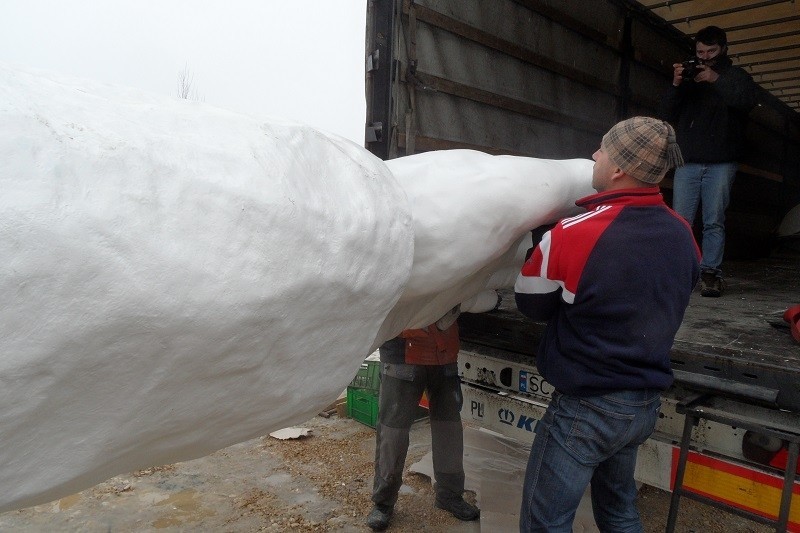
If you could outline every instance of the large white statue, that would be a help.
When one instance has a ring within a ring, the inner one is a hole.
[[[457,151],[424,154],[386,163],[347,140],[296,124],[262,121],[197,103],[0,66],[0,338],[0,511],[36,504],[70,494],[125,471],[199,457],[222,448],[310,418],[346,387],[366,355],[404,328],[430,324],[458,302],[471,309],[483,291],[513,284],[529,229],[575,212],[574,200],[590,192],[591,160],[549,161]]]

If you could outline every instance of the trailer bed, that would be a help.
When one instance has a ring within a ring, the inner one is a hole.
[[[768,258],[743,261],[727,261],[724,265],[727,286],[723,298],[704,298],[695,290],[675,340],[671,356],[677,382],[687,388],[733,395],[787,410],[800,411],[800,345],[793,338],[782,316],[786,308],[800,303],[800,255],[795,251],[775,252]],[[531,362],[545,325],[528,320],[516,310],[512,291],[504,291],[502,304],[498,310],[480,314],[463,314],[459,320],[462,342],[470,350],[496,357],[501,356]]]

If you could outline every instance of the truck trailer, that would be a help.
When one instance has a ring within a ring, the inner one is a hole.
[[[783,217],[800,202],[800,115],[791,93],[776,89],[775,71],[791,70],[792,53],[800,50],[800,10],[794,2],[715,2],[640,2],[628,0],[369,0],[366,45],[367,148],[384,160],[427,151],[466,148],[485,152],[553,159],[590,158],[604,133],[617,121],[636,115],[655,116],[659,99],[672,80],[672,65],[693,54],[692,32],[712,23],[728,30],[732,59],[752,73],[760,86],[759,103],[749,116],[746,147],[741,158],[726,222],[726,292],[722,298],[703,298],[694,293],[670,355],[676,384],[663,395],[662,415],[655,433],[640,451],[637,480],[673,492],[671,515],[678,513],[680,497],[694,498],[784,530],[800,531],[800,485],[795,476],[800,434],[800,345],[792,338],[782,313],[800,302],[800,255],[795,241],[775,238]],[[535,370],[535,352],[545,325],[525,319],[515,308],[513,292],[506,291],[498,308],[488,313],[462,314],[460,368],[465,399],[462,418],[524,442],[532,442],[535,425],[546,408],[552,389]],[[751,44],[774,53],[778,59],[757,59],[744,49]],[[667,202],[671,202],[671,175],[660,184]],[[760,26],[754,22],[755,10],[759,10]],[[766,449],[774,451],[767,459],[761,452]]]

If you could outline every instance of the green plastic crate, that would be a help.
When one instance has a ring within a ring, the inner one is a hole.
[[[350,387],[365,390],[373,391],[377,394],[380,384],[380,369],[381,365],[380,361],[365,360],[361,365],[356,375],[350,383]]]
[[[347,387],[347,416],[364,424],[372,428],[376,428],[379,409],[379,395],[377,391],[352,387]],[[421,404],[417,406],[414,418],[415,421],[421,420],[428,417],[427,398],[423,397],[426,407]]]
[[[347,416],[370,427],[375,428],[377,424],[378,410],[378,393],[369,389],[358,388],[354,387],[347,387]]]

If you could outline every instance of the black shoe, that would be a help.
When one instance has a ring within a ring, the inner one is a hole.
[[[375,505],[369,514],[366,521],[367,525],[374,531],[382,531],[388,528],[390,522],[393,514],[393,507],[389,507],[380,505]]]
[[[711,272],[705,272],[701,273],[701,296],[706,297],[721,297],[723,290],[723,280],[713,271]]]
[[[436,499],[435,505],[436,507],[447,511],[460,520],[465,521],[470,521],[478,519],[480,516],[480,510],[475,506],[468,503],[463,499],[444,500]]]

